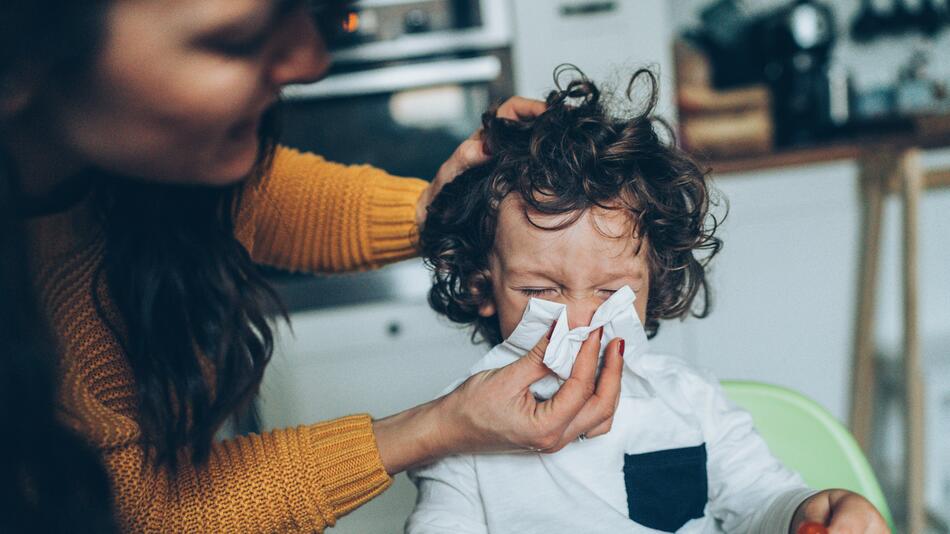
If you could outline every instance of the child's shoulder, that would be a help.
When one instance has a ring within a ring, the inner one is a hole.
[[[683,397],[708,401],[710,396],[717,396],[721,394],[721,387],[718,379],[710,370],[696,366],[680,358],[669,355],[648,352],[642,355],[635,365],[636,372],[642,375],[661,396],[674,395],[678,397]]]
[[[637,371],[649,376],[658,378],[671,377],[689,381],[697,380],[714,384],[718,384],[718,380],[710,370],[692,364],[679,357],[658,353],[648,352],[639,357],[634,365]]]

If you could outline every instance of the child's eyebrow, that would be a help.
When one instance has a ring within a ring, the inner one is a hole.
[[[617,271],[609,271],[601,274],[597,277],[604,280],[615,280],[625,278],[642,278],[644,274],[644,268],[638,267],[627,270]],[[529,268],[514,268],[508,270],[508,275],[513,276],[540,277],[548,279],[552,279],[556,277],[555,273],[546,272]]]
[[[548,273],[541,271],[536,271],[528,269],[527,270],[519,269],[508,269],[508,275],[514,277],[537,278],[544,278],[548,280],[552,280],[556,276],[552,273]]]

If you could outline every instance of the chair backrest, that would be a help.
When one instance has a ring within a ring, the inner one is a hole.
[[[741,381],[723,381],[722,385],[728,398],[751,414],[758,430],[774,455],[790,468],[800,473],[810,486],[818,489],[831,488],[842,488],[861,494],[877,507],[893,530],[893,522],[890,510],[874,473],[856,441],[840,422],[817,403],[789,389],[764,383]]]

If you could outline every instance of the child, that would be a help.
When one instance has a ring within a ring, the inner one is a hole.
[[[457,322],[474,326],[474,334],[496,346],[470,372],[500,367],[522,356],[546,335],[550,337],[544,359],[553,374],[530,387],[538,399],[549,399],[569,374],[581,342],[590,335],[601,335],[601,348],[616,336],[626,345],[621,395],[609,433],[588,439],[584,436],[556,453],[458,455],[409,472],[419,489],[418,504],[406,524],[407,533],[710,532],[792,533],[808,519],[831,525],[831,532],[887,532],[882,519],[870,503],[854,493],[837,490],[815,493],[771,455],[747,414],[726,400],[717,382],[675,359],[647,353],[647,337],[656,335],[660,320],[708,313],[705,265],[719,249],[714,220],[707,225],[709,200],[704,174],[685,154],[663,141],[652,114],[656,99],[656,81],[650,71],[639,71],[630,82],[648,79],[651,91],[646,109],[625,120],[609,115],[594,84],[582,77],[548,96],[548,111],[529,122],[512,122],[485,114],[483,138],[494,160],[486,166],[467,171],[446,187],[432,205],[419,241],[436,280],[429,296],[434,309]]]

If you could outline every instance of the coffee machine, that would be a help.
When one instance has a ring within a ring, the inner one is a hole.
[[[766,82],[771,92],[776,146],[786,146],[813,142],[826,138],[835,132],[835,121],[832,116],[834,83],[829,74],[835,35],[834,15],[830,7],[816,0],[798,0],[775,9],[749,16],[745,15],[736,0],[718,0],[701,13],[703,28],[693,37],[709,54],[713,67],[713,82],[717,88],[728,88]]]

